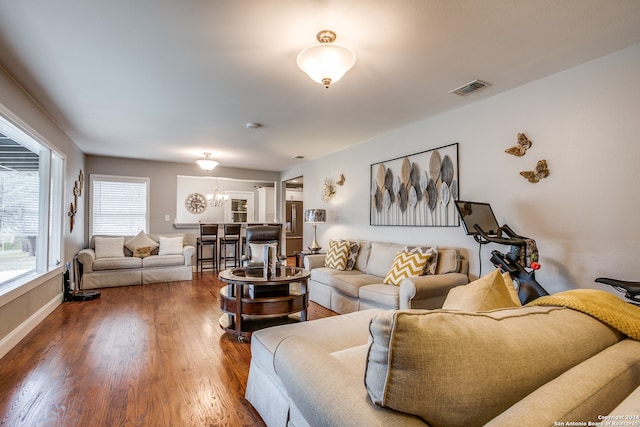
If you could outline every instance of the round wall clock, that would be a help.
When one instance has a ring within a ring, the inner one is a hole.
[[[199,214],[205,211],[207,207],[207,201],[205,196],[199,193],[193,193],[188,195],[185,201],[185,206],[187,210],[191,213],[195,214]]]

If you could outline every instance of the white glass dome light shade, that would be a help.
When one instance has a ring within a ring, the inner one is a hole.
[[[320,43],[306,48],[300,52],[297,58],[297,65],[303,71],[313,80],[324,85],[327,89],[330,84],[339,80],[349,70],[355,65],[356,57],[353,51],[346,47],[334,44],[330,41],[325,40],[335,40],[335,34],[328,31],[318,33],[318,39]],[[333,39],[321,38],[321,35],[326,35],[327,32],[333,35]]]
[[[210,158],[211,153],[205,152],[205,157],[202,159],[197,160],[196,163],[204,170],[205,170],[209,171],[214,169],[214,168],[220,163]]]

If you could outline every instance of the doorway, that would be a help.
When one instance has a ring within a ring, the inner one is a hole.
[[[303,250],[303,244],[304,208],[303,199],[304,181],[302,176],[301,176],[285,181],[284,180],[285,205],[284,225],[286,234],[286,256],[291,257]]]

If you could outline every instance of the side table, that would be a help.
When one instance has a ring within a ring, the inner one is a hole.
[[[315,252],[308,250],[302,250],[304,251],[294,252],[295,262],[296,267],[304,267],[303,262],[305,256],[313,254],[325,254],[325,252]]]

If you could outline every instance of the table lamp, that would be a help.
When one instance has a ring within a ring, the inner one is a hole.
[[[304,215],[304,219],[306,223],[312,223],[313,227],[314,235],[313,241],[309,247],[308,246],[309,250],[315,253],[319,251],[321,247],[318,243],[316,238],[317,224],[326,222],[326,209],[306,209]]]

